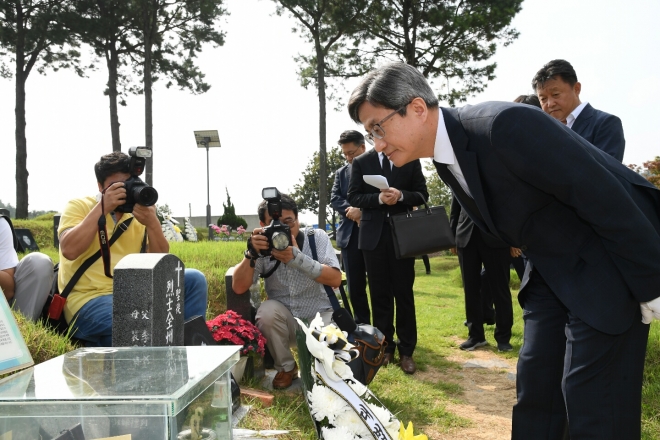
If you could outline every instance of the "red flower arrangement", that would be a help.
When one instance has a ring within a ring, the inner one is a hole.
[[[241,345],[243,348],[240,353],[243,356],[253,353],[258,353],[262,358],[265,354],[266,339],[255,325],[239,316],[236,312],[230,310],[207,322],[207,326],[211,332],[214,339],[221,345]]]

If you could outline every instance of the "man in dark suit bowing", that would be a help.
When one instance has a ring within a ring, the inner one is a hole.
[[[353,92],[349,102],[349,114],[375,138],[375,150],[385,153],[397,167],[431,156],[441,178],[449,185],[463,208],[480,229],[525,252],[530,260],[519,298],[524,309],[525,335],[519,357],[517,381],[518,402],[513,409],[513,439],[561,439],[568,433],[571,439],[632,439],[640,437],[641,387],[649,321],[660,316],[660,191],[636,173],[594,147],[570,129],[535,108],[512,103],[492,102],[458,109],[439,108],[437,98],[422,74],[412,66],[395,62],[369,73]],[[562,389],[565,408],[544,385],[547,381]],[[547,315],[556,316],[555,309],[565,310],[567,324],[547,321]],[[391,117],[384,131],[380,121],[394,109],[397,113]]]
[[[384,364],[392,362],[395,349],[398,347],[401,369],[408,374],[413,374],[416,370],[413,354],[417,341],[417,331],[413,291],[415,258],[396,259],[389,221],[390,216],[407,210],[424,203],[428,198],[426,183],[419,159],[394,167],[388,158],[372,149],[353,160],[348,195],[349,205],[363,209],[360,223],[359,246],[364,255],[368,277],[373,319],[373,325],[384,333],[387,343]],[[389,188],[381,190],[364,182],[363,175],[383,175],[387,180]],[[386,115],[380,122],[384,125],[390,117]],[[398,346],[394,341],[395,330],[398,337]],[[396,301],[396,326],[394,325],[395,303]],[[373,144],[373,140],[368,134],[367,141]]]
[[[335,179],[331,193],[331,205],[340,215],[341,221],[337,230],[336,244],[340,247],[342,255],[342,262],[346,275],[350,299],[356,322],[367,324],[371,324],[371,316],[366,289],[366,270],[363,253],[358,247],[359,233],[359,222],[361,218],[361,208],[351,206],[347,199],[348,188],[350,179],[351,167],[353,159],[366,151],[364,137],[360,132],[353,130],[347,130],[341,134],[338,142],[348,163],[336,172]]]
[[[577,79],[576,72],[570,63],[564,60],[559,59],[548,62],[537,72],[532,81],[532,87],[536,91],[543,110],[544,111],[570,128],[589,142],[622,163],[625,147],[625,140],[621,120],[615,116],[593,108],[589,103],[580,101],[581,84]]]

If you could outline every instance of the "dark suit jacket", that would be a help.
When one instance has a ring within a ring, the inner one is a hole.
[[[456,247],[465,248],[468,244],[471,238],[474,227],[474,224],[465,210],[463,210],[457,198],[453,196],[452,201],[450,217],[450,227],[455,237],[456,243]],[[482,232],[482,237],[486,245],[493,248],[500,248],[509,247],[506,243],[488,233]]]
[[[346,217],[345,210],[352,205],[348,202],[347,197],[350,175],[351,165],[347,164],[341,168],[336,173],[331,195],[331,205],[339,213],[341,220],[337,232],[336,243],[341,248],[347,248],[354,227],[358,227],[354,221]]]
[[[627,330],[638,313],[639,303],[658,298],[660,282],[660,191],[639,175],[596,148],[580,136],[538,109],[513,103],[491,102],[457,109],[442,109],[452,147],[483,220],[472,218],[478,227],[500,238],[509,245],[523,250],[557,296],[572,313],[592,327],[609,334],[619,334]]]
[[[593,108],[590,104],[587,104],[577,117],[571,129],[594,145],[620,162],[622,162],[625,148],[625,140],[621,120],[615,116]]]
[[[378,154],[374,148],[353,160],[348,195],[348,200],[351,206],[362,208],[362,215],[360,227],[359,248],[363,250],[373,250],[379,242],[382,230],[382,226],[388,215],[404,212],[408,209],[423,204],[428,198],[428,193],[426,185],[426,180],[422,172],[420,160],[416,160],[409,163],[400,168],[395,166],[392,167],[392,178],[388,185],[402,191],[403,201],[393,205],[379,204],[379,189],[364,182],[363,175],[382,175],[382,169]]]

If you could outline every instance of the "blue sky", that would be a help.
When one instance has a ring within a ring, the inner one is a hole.
[[[309,53],[310,47],[299,35],[290,33],[294,23],[290,18],[274,16],[274,2],[263,0],[227,0],[227,8],[231,13],[223,27],[228,34],[223,48],[207,48],[198,61],[212,87],[208,93],[196,96],[156,83],[154,94],[154,140],[155,160],[154,187],[159,191],[161,203],[168,203],[176,216],[191,215],[206,215],[206,152],[196,147],[193,130],[219,130],[222,147],[210,151],[210,201],[214,217],[221,214],[227,186],[238,215],[255,213],[262,187],[276,186],[282,191],[291,190],[318,145],[318,101],[315,90],[300,87],[293,58],[298,53]],[[559,57],[573,63],[582,84],[581,99],[622,119],[627,143],[624,162],[639,164],[660,154],[660,113],[655,106],[660,100],[660,25],[660,1],[640,0],[629,2],[606,0],[554,1],[526,0],[513,23],[521,35],[510,47],[500,47],[494,59],[498,64],[497,77],[484,92],[467,103],[495,100],[510,101],[518,95],[531,92],[531,77],[545,62]],[[30,210],[61,210],[70,198],[92,194],[97,190],[92,165],[111,148],[108,101],[103,94],[107,73],[102,62],[98,71],[83,79],[66,70],[41,76],[33,72],[27,83],[27,128]],[[0,200],[15,204],[14,81],[0,79]],[[133,145],[143,145],[143,97],[132,95],[119,111],[123,152]],[[327,122],[328,149],[343,130],[357,128],[346,113],[329,110]],[[351,81],[346,84],[347,95],[357,82]],[[302,216],[309,222],[316,216]]]

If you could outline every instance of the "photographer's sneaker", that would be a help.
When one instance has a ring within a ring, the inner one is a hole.
[[[468,351],[472,351],[477,348],[483,346],[487,345],[489,343],[485,340],[480,341],[473,338],[469,338],[469,339],[461,344],[460,344],[459,348],[462,350]]]
[[[513,349],[512,345],[509,343],[498,343],[498,351],[501,352],[511,352]]]

